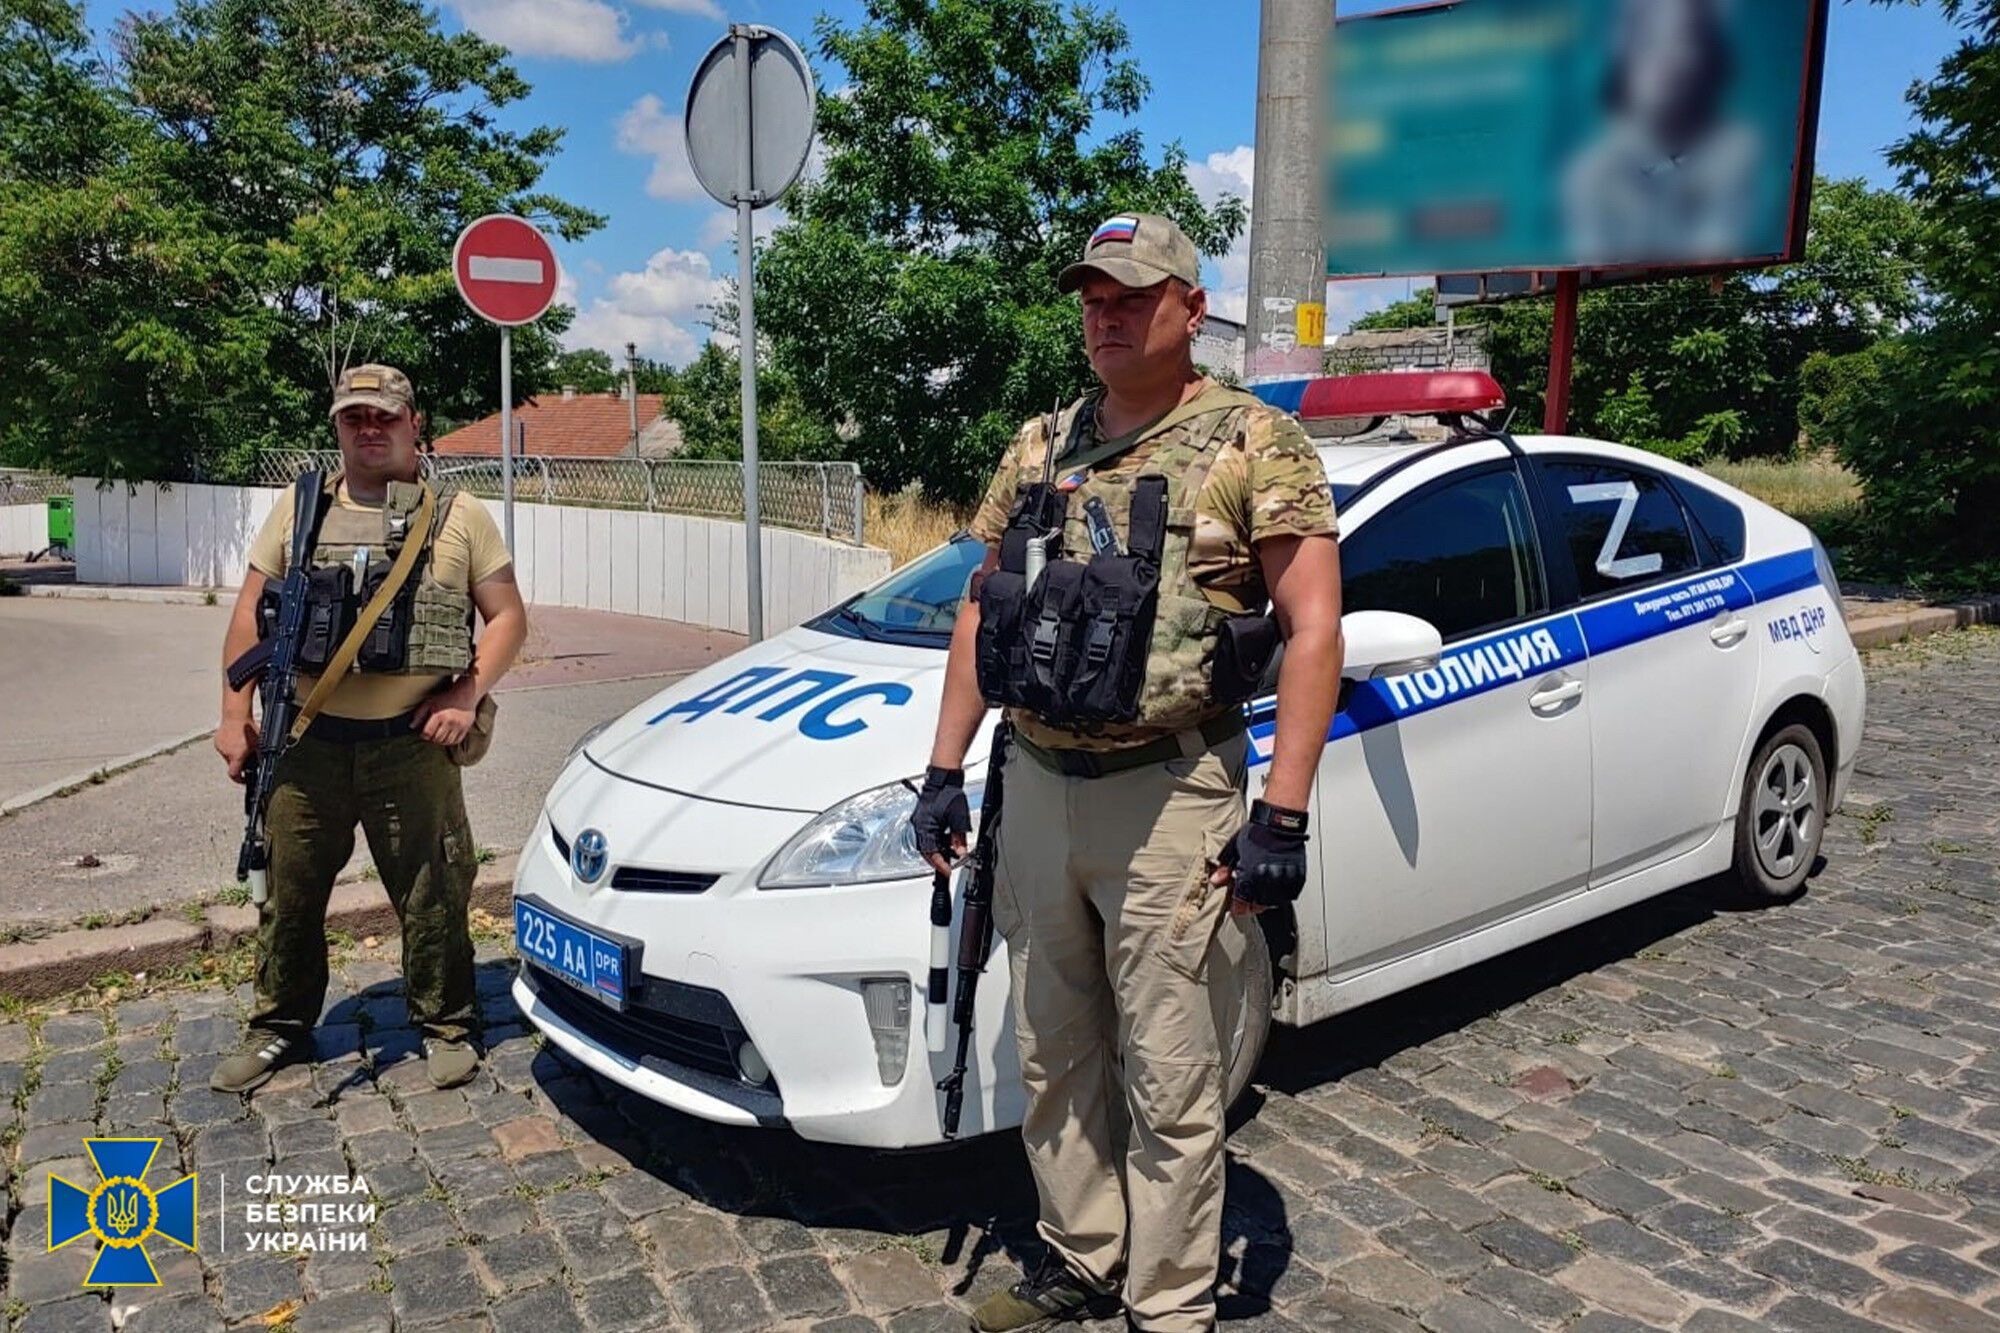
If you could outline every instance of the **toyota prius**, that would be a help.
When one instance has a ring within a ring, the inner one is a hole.
[[[1350,376],[1265,391],[1303,419],[1437,421],[1442,439],[1329,445],[1321,453],[1340,513],[1346,651],[1340,701],[1315,783],[1310,881],[1296,905],[1229,932],[1215,987],[1232,1100],[1250,1082],[1272,1021],[1304,1026],[1697,880],[1728,874],[1753,901],[1783,902],[1801,891],[1854,766],[1866,692],[1827,556],[1808,528],[1749,496],[1656,455],[1588,439],[1508,434],[1498,385],[1482,374]],[[958,1045],[930,1005],[931,875],[916,853],[909,822],[937,717],[949,637],[983,546],[962,534],[821,615],[678,682],[583,739],[554,783],[516,874],[517,1001],[545,1037],[599,1075],[669,1107],[717,1122],[784,1128],[810,1139],[895,1149],[942,1139],[940,1093]],[[1023,1110],[1002,940],[977,990],[962,1133],[1017,1126]],[[1252,747],[1246,803],[1261,793],[1275,727],[1272,688],[1246,707]],[[977,810],[986,737],[967,776]]]

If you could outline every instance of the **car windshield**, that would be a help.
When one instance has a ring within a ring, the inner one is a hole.
[[[963,533],[899,570],[874,590],[854,596],[805,624],[809,628],[843,637],[926,646],[947,647],[971,576],[983,562],[987,547]],[[1354,485],[1333,485],[1332,490],[1337,510],[1356,491]]]
[[[808,623],[809,628],[845,637],[937,647],[947,647],[970,578],[985,558],[986,546],[963,534],[899,570],[876,588],[851,598]]]

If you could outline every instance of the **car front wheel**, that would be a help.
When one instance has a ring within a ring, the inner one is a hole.
[[[1734,873],[1747,899],[1761,903],[1783,903],[1798,895],[1817,860],[1828,816],[1829,792],[1825,759],[1818,739],[1808,727],[1796,723],[1780,729],[1759,746],[1748,766],[1735,831]]]

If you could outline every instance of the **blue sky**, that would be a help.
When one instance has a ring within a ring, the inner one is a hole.
[[[565,293],[580,313],[568,342],[619,351],[630,338],[647,354],[684,362],[707,336],[705,307],[733,267],[733,215],[698,191],[679,147],[678,118],[695,64],[732,19],[777,26],[811,50],[815,18],[823,13],[851,22],[861,13],[856,0],[442,0],[443,21],[450,28],[469,27],[508,46],[535,92],[509,111],[513,125],[554,124],[568,129],[567,144],[544,178],[545,188],[609,216],[608,226],[578,244],[557,246],[565,268]],[[1134,53],[1152,81],[1152,94],[1137,123],[1155,148],[1177,138],[1191,154],[1198,186],[1249,196],[1257,66],[1257,0],[1108,0],[1130,28]],[[1894,177],[1881,155],[1911,124],[1903,95],[1912,82],[1933,72],[1956,39],[1934,6],[1884,8],[1859,0],[1834,0],[1819,152],[1820,171],[1888,184]],[[1329,324],[1340,329],[1355,315],[1405,293],[1410,283],[1336,283],[1330,294]],[[1242,245],[1209,274],[1220,310],[1240,313],[1247,266]],[[101,30],[127,8],[152,8],[90,0],[89,11]],[[1392,0],[1343,0],[1341,14],[1391,7]]]

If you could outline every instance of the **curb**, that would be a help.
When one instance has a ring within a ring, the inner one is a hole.
[[[1849,634],[1858,650],[1882,647],[1975,625],[2000,624],[2000,596],[1879,616],[1860,616],[1848,622]]]
[[[33,597],[187,605],[224,605],[225,596],[233,599],[234,593],[226,589],[149,588],[118,585],[26,584],[22,589],[26,596]]]
[[[117,775],[129,769],[182,748],[212,733],[212,728],[204,727],[180,737],[108,762],[91,770],[65,777],[28,792],[0,801],[0,819],[11,815],[77,787]]]
[[[200,923],[179,919],[158,919],[95,930],[71,929],[45,937],[0,947],[0,997],[17,1001],[46,1000],[81,988],[108,972],[135,974],[190,960],[200,954],[225,952],[256,936],[259,912],[255,905],[213,905],[206,908]],[[357,935],[392,934],[398,930],[398,919],[379,881],[367,880],[335,885],[327,908],[326,927]],[[468,907],[511,916],[510,902],[517,855],[508,855],[480,868]]]

